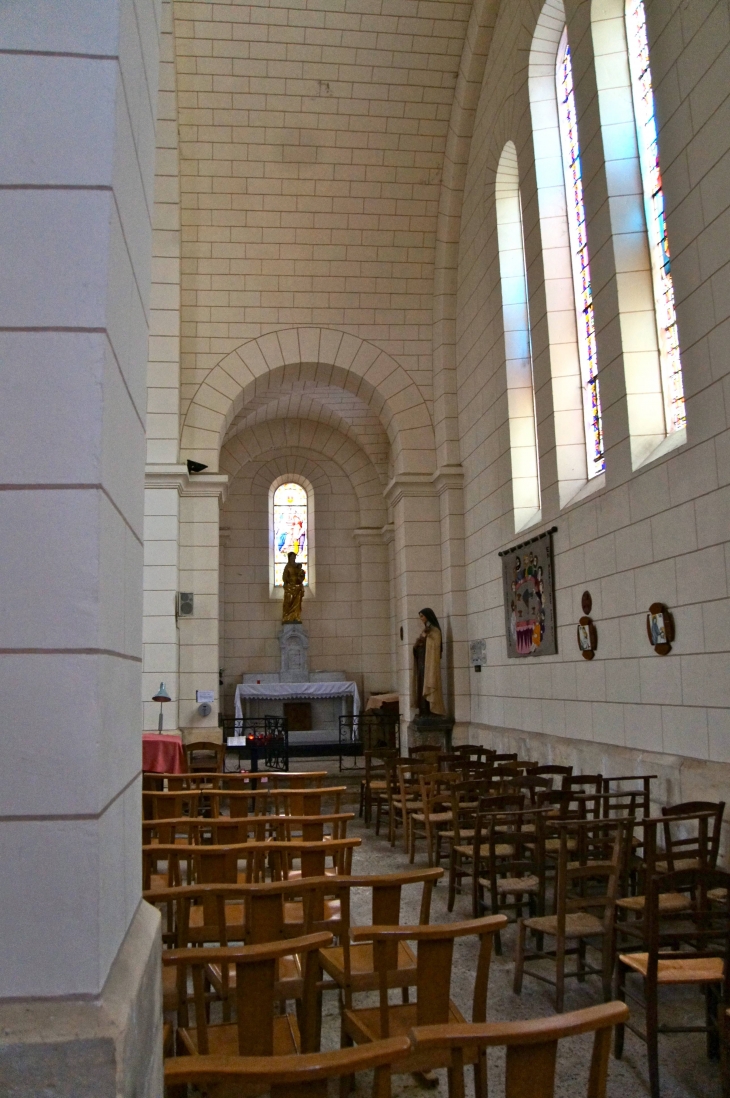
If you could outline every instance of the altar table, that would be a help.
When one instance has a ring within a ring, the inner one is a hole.
[[[143,772],[180,774],[187,772],[187,764],[180,737],[171,735],[147,733],[142,736],[143,766]]]
[[[360,698],[356,683],[345,681],[326,682],[272,683],[239,684],[236,688],[235,701],[235,714],[238,719],[244,717],[242,699],[291,700],[326,699],[352,697],[354,715],[360,714]]]

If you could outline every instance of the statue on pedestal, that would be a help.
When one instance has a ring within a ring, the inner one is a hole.
[[[302,601],[304,596],[304,589],[305,569],[296,562],[296,553],[288,552],[288,562],[283,571],[282,577],[284,588],[284,593],[282,609],[282,623],[294,623],[301,624]]]
[[[417,708],[419,717],[438,716],[445,716],[446,712],[442,695],[441,676],[442,636],[438,620],[432,609],[426,607],[418,614],[424,628],[413,647],[414,660],[412,682],[412,704]]]

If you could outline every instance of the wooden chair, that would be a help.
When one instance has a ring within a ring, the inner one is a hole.
[[[461,882],[466,878],[471,878],[472,912],[477,918],[477,909],[475,879],[488,874],[489,845],[487,841],[477,840],[477,834],[486,835],[487,829],[485,817],[492,813],[499,812],[518,811],[524,807],[524,796],[520,791],[507,793],[493,793],[480,797],[476,810],[473,815],[471,827],[462,828],[463,841],[452,845],[450,860],[449,894],[450,910],[453,910],[453,896],[457,890],[461,890]]]
[[[226,748],[224,744],[211,741],[198,741],[184,745],[184,748],[188,770],[192,774],[206,772],[221,773],[224,767]]]
[[[522,918],[526,904],[530,917],[543,916],[545,908],[545,867],[542,844],[536,841],[538,816],[532,809],[493,813],[479,817],[475,847],[482,848],[486,841],[489,851],[486,860],[488,873],[486,877],[475,875],[472,882],[477,895],[473,903],[476,917],[486,914],[505,914],[505,908],[514,909],[516,919]],[[498,932],[495,937],[496,954],[501,954],[501,936]],[[489,897],[489,906],[485,901],[485,891]],[[486,823],[486,831],[481,830]]]
[[[651,816],[651,781],[658,779],[656,774],[650,775],[629,775],[610,777],[604,777],[602,792],[607,794],[616,793],[636,793],[637,812],[641,818]]]
[[[391,1068],[407,1056],[411,1048],[410,1040],[406,1036],[390,1038],[363,1046],[322,1053],[312,1053],[296,1056],[190,1056],[164,1060],[165,1084],[169,1094],[173,1088],[186,1095],[188,1085],[193,1085],[199,1093],[207,1094],[212,1086],[217,1095],[222,1087],[225,1093],[244,1094],[270,1093],[270,1098],[328,1098],[328,1079],[350,1077],[356,1072],[373,1070],[374,1074],[372,1098],[391,1098]]]
[[[717,1010],[719,999],[726,1005],[730,1000],[730,911],[727,894],[723,905],[713,904],[708,898],[708,891],[730,886],[730,874],[713,869],[690,868],[655,875],[648,883],[644,925],[644,948],[638,952],[619,953],[616,974],[616,995],[622,1001],[627,997],[626,978],[628,974],[638,974],[643,982],[646,1028],[644,1033],[629,1023],[628,1027],[647,1044],[651,1098],[660,1098],[658,1033],[706,1031],[708,1056],[717,1056],[720,1052]],[[706,1023],[704,1027],[659,1025],[658,1016],[659,986],[696,984],[703,988],[706,998]],[[660,895],[684,892],[692,897],[691,907],[682,911],[677,920],[670,920],[660,906]],[[615,1054],[619,1059],[623,1053],[624,1023],[616,1029]]]
[[[433,744],[427,744],[409,747],[409,755],[412,761],[424,761],[431,756],[437,756],[442,753],[442,749],[439,745]]]
[[[403,828],[404,849],[408,853],[410,849],[410,817],[414,811],[419,811],[422,807],[420,785],[420,774],[425,773],[432,773],[437,771],[436,757],[434,754],[428,762],[414,763],[410,760],[397,762],[398,788],[398,794],[391,797],[391,827],[393,831],[393,840],[390,845],[394,845],[394,829],[397,825],[397,817],[399,817]]]
[[[440,861],[440,849],[439,832],[452,824],[451,799],[451,789],[454,775],[448,775],[437,772],[419,774],[420,808],[410,812],[409,825],[410,832],[409,845],[409,859],[412,864],[415,859],[416,842],[421,832],[426,844],[427,858],[429,868]]]
[[[492,749],[477,745],[469,744],[464,744],[460,745],[455,745],[452,749],[454,753],[466,758],[478,761],[484,761],[494,756],[497,753]]]
[[[670,806],[665,806],[661,810],[664,821],[664,839],[666,858],[666,864],[659,862],[656,869],[661,872],[665,869],[670,872],[681,869],[696,868],[705,868],[714,869],[717,864],[725,802],[692,801]],[[676,826],[679,817],[686,819],[692,816],[696,817],[698,825],[696,833],[686,834],[686,828]]]
[[[614,911],[622,863],[626,857],[631,821],[615,820],[605,821],[564,822],[559,824],[560,846],[555,892],[555,914],[519,920],[513,987],[515,994],[521,994],[523,973],[556,986],[555,1009],[559,1014],[563,1010],[565,978],[577,978],[582,981],[589,974],[601,974],[605,1001],[610,998],[613,956]],[[602,960],[600,969],[586,963],[586,943],[597,939],[601,942]],[[525,961],[554,959],[556,971],[554,980],[542,973],[526,967]],[[538,938],[536,949],[526,954],[526,934],[529,929]],[[565,960],[568,955],[576,955],[578,965],[574,971],[565,972]],[[554,949],[547,951],[540,947],[544,935],[556,940]],[[568,840],[573,837],[576,849],[570,850]]]
[[[275,840],[257,841],[219,846],[197,845],[188,846],[155,844],[143,847],[143,888],[147,891],[166,886],[170,887],[182,884],[216,884],[257,883],[265,880],[268,872],[270,878],[287,880],[295,872],[303,877],[324,876],[327,859],[332,859],[335,873],[341,875],[350,872],[353,849],[361,844],[359,838],[309,842],[302,840],[280,842]],[[168,865],[165,883],[153,880],[153,868],[161,859],[166,859]],[[292,864],[295,859],[300,861],[301,869],[293,872]],[[242,871],[239,866],[241,861],[245,865]]]
[[[199,815],[200,790],[185,789],[173,791],[143,791],[142,796],[143,819],[152,820],[171,819],[180,818],[184,816],[195,817]]]
[[[327,770],[319,771],[258,771],[256,777],[260,780],[265,777],[271,789],[291,789],[320,788],[323,781],[330,777]]]
[[[531,772],[534,776],[547,777],[557,777],[561,778],[567,776],[572,776],[573,770],[573,765],[543,764],[534,768]]]
[[[594,774],[576,775],[572,774],[563,776],[561,787],[563,791],[571,793],[590,793],[601,794],[603,785],[603,776],[600,774]]]
[[[462,1014],[449,996],[454,942],[457,937],[474,936],[479,937],[479,953],[473,982],[472,1022],[486,1021],[486,1005],[493,935],[506,924],[505,916],[492,916],[482,919],[428,926],[354,927],[349,934],[354,942],[368,941],[373,943],[375,968],[379,979],[379,1006],[345,1008],[342,1013],[342,1046],[369,1043],[391,1036],[406,1035],[414,1026],[465,1022]],[[417,941],[416,1002],[391,1005],[388,1000],[388,973],[396,964],[396,945],[409,941]],[[413,1052],[402,1061],[399,1070],[403,1072],[427,1072],[449,1064],[442,1051]],[[475,1075],[484,1094],[486,1090],[486,1060],[476,1052],[470,1062],[475,1063]],[[347,1089],[341,1083],[341,1098],[346,1098]]]
[[[171,950],[163,953],[163,965],[180,967],[192,975],[195,1024],[190,1023],[188,996],[184,995],[178,1005],[179,1026],[177,1032],[179,1047],[189,1055],[288,1055],[315,1051],[319,1033],[317,986],[319,975],[318,950],[332,941],[331,933],[320,932],[285,941],[228,948],[213,947]],[[209,996],[205,990],[206,976],[211,965],[234,966],[236,975],[234,1000],[236,1021],[212,1025],[209,1020]],[[280,959],[293,953],[300,954],[303,977],[301,1028],[296,1016],[291,1014],[275,1015],[275,1008],[278,1002],[277,972]],[[183,976],[178,986],[185,987],[187,982]]]
[[[427,925],[429,921],[433,886],[444,873],[440,867],[379,876],[352,876],[340,878],[336,882],[341,905],[341,928],[338,945],[320,950],[320,962],[323,970],[342,991],[346,1009],[352,1007],[352,993],[379,990],[379,977],[375,967],[373,942],[363,941],[351,945],[350,939],[351,919],[351,890],[363,888],[371,891],[371,923],[376,926],[399,926],[402,891],[404,887],[423,885],[419,925]],[[388,987],[402,988],[407,1002],[407,989],[416,983],[416,958],[406,941],[400,941],[394,949],[395,956],[387,973]]]
[[[605,1098],[611,1035],[612,1029],[628,1017],[628,1010],[624,1003],[610,1002],[562,1015],[523,1021],[459,1025],[428,1025],[411,1030],[411,1037],[416,1053],[428,1054],[438,1053],[449,1062],[449,1098],[465,1098],[463,1064],[476,1054],[484,1056],[488,1047],[506,1047],[505,1098],[554,1098],[558,1042],[565,1039],[591,1032],[595,1033],[588,1080],[582,1092],[586,1098]],[[571,1074],[570,1092],[573,1098],[579,1097]]]
[[[372,819],[373,800],[375,800],[377,825],[375,834],[379,833],[380,811],[381,801],[387,800],[387,791],[388,785],[387,778],[388,766],[397,756],[396,750],[364,751],[365,770],[360,789],[360,816],[364,818],[365,826],[370,826]]]
[[[442,830],[441,837],[449,842],[448,862],[449,866],[448,910],[453,911],[457,889],[461,892],[461,879],[470,874],[461,872],[463,859],[469,859],[470,855],[464,853],[464,848],[468,848],[474,837],[477,813],[481,799],[490,793],[489,779],[484,777],[471,777],[453,783],[451,787],[451,824]]]

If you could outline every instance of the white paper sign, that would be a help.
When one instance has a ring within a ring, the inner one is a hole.
[[[196,690],[196,704],[202,704],[206,703],[212,705],[215,699],[215,692],[210,690]]]

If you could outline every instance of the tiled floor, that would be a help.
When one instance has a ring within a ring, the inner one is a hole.
[[[703,1034],[660,1036],[661,1098],[715,1098],[720,1094],[718,1064],[706,1060]],[[493,958],[490,979],[488,1016],[492,1021],[528,1018],[552,1013],[552,989],[526,977],[521,997],[512,993],[514,929],[510,927],[504,936],[504,956]],[[638,1098],[649,1093],[644,1044],[627,1032],[623,1061],[609,1060],[608,1098]],[[564,1043],[559,1054],[555,1098],[584,1098],[592,1038],[587,1036]],[[377,838],[356,819],[349,833],[362,837],[363,842],[356,854],[353,868],[360,872],[386,872],[407,868],[408,862],[401,842],[392,850],[385,839]],[[451,994],[468,1019],[476,951],[473,941],[467,939],[456,942]],[[672,988],[664,998],[667,1007],[660,1009],[660,1020],[691,1024],[703,1021],[704,1001],[698,991]],[[431,922],[464,919],[471,916],[469,901],[459,896],[451,916],[447,911],[445,881],[435,889]],[[582,987],[572,980],[566,998],[566,1011],[600,1002],[600,982],[592,976]],[[339,1047],[338,1007],[334,994],[325,995],[324,1049]],[[490,1054],[489,1098],[503,1097],[503,1054]],[[394,1079],[394,1095],[411,1095],[424,1088],[410,1075]],[[353,895],[354,921],[365,923],[369,918],[364,895]],[[418,899],[414,888],[411,899],[404,899],[404,910],[411,922],[418,922]],[[442,1071],[438,1090],[429,1091],[435,1097],[447,1095],[445,1075]],[[357,1094],[369,1093],[367,1076],[359,1080]],[[426,864],[422,854],[416,864]]]

